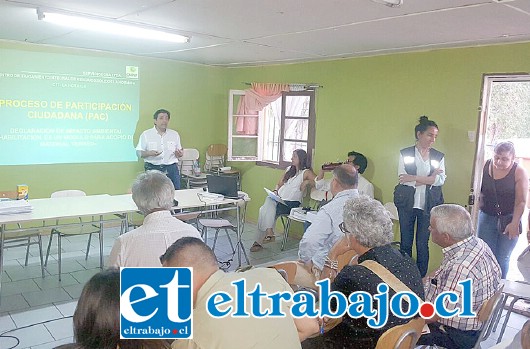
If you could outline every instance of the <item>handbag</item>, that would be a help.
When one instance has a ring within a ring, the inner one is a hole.
[[[495,202],[495,208],[497,216],[497,228],[499,234],[504,234],[506,229],[507,225],[511,223],[513,218],[513,214],[502,214],[499,203],[498,202],[496,188],[496,184],[493,180],[493,191]],[[491,161],[489,166],[490,176],[493,178],[492,166]],[[522,225],[520,221],[519,222],[518,229],[520,234],[522,231]]]
[[[426,197],[425,208],[424,213],[428,215],[429,215],[432,208],[436,206],[440,205],[444,203],[444,199],[442,189],[440,186],[427,186],[426,191]]]
[[[397,184],[394,189],[394,203],[397,208],[408,209],[412,209],[414,204],[414,198],[416,187],[401,184]]]

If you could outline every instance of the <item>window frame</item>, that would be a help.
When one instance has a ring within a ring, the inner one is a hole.
[[[300,140],[292,139],[287,139],[284,137],[285,131],[285,119],[292,120],[307,119],[294,116],[286,116],[286,98],[292,96],[310,96],[308,122],[308,131],[307,140],[301,141],[307,143],[307,153],[311,164],[315,146],[316,124],[315,95],[315,90],[306,90],[302,91],[299,91],[283,92],[281,97],[282,99],[282,109],[280,119],[279,158],[278,163],[269,161],[260,160],[256,161],[256,165],[279,169],[284,169],[291,165],[291,161],[284,161],[283,151],[284,153],[284,143],[289,141],[300,142]]]

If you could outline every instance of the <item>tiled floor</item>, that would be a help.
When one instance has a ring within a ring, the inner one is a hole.
[[[63,238],[62,250],[62,282],[58,280],[58,267],[56,258],[57,248],[56,244],[52,245],[48,266],[45,271],[45,278],[41,277],[40,264],[37,245],[31,246],[28,266],[24,268],[25,248],[20,247],[6,250],[4,258],[5,270],[2,278],[0,312],[0,333],[17,338],[0,338],[0,349],[20,348],[45,349],[72,342],[72,316],[76,306],[76,302],[86,281],[99,270],[99,242],[97,238],[93,240],[88,260],[85,261],[87,236],[81,236]],[[267,245],[264,250],[251,254],[248,250],[254,241],[256,226],[247,222],[242,238],[252,265],[258,265],[277,260],[291,260],[296,258],[298,242],[296,239],[289,239],[284,252],[280,250],[281,238]],[[224,262],[232,257],[232,251],[225,234],[221,230],[215,249],[219,261]],[[104,234],[104,256],[108,257],[114,241],[119,234],[119,228],[106,228]],[[234,270],[238,265],[236,253],[228,270]],[[214,234],[211,230],[208,235],[208,244],[212,246]],[[232,242],[236,242],[234,232],[231,232]],[[47,247],[47,239],[42,243]],[[242,259],[243,264],[247,263]]]
[[[56,256],[56,244],[52,249],[45,278],[41,278],[37,246],[32,246],[28,267],[23,267],[25,255],[25,248],[15,248],[7,250],[4,257],[5,269],[2,279],[0,313],[0,333],[14,338],[0,338],[0,349],[18,348],[33,348],[38,349],[53,348],[61,344],[72,342],[72,315],[83,286],[90,277],[99,271],[98,241],[95,237],[90,250],[89,258],[85,262],[86,236],[78,236],[63,239],[63,270],[62,281],[58,282],[58,275]],[[289,238],[285,251],[280,251],[281,239],[266,245],[264,250],[254,253],[247,251],[253,242],[256,229],[255,225],[247,223],[242,238],[252,265],[259,265],[281,260],[294,260],[297,256],[298,240]],[[513,338],[528,318],[512,313],[505,333],[504,338]],[[225,235],[221,231],[215,252],[220,261],[226,261],[233,255]],[[118,228],[105,228],[104,255],[108,256],[114,240],[119,234]],[[482,344],[483,349],[494,345],[497,336],[494,334]],[[236,260],[231,263],[229,270],[235,269],[238,264]],[[208,242],[211,247],[213,240],[213,232],[210,232]],[[232,240],[236,240],[231,232]],[[45,247],[48,241],[44,241]]]

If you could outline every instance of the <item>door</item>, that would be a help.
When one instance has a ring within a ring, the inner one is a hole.
[[[471,186],[474,192],[475,201],[471,211],[473,221],[476,228],[479,206],[479,197],[481,185],[483,167],[486,161],[492,157],[494,145],[500,141],[510,141],[514,143],[516,154],[516,161],[530,173],[530,75],[525,74],[502,75],[484,75],[479,117],[475,157]]]

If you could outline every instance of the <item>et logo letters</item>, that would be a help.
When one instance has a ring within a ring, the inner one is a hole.
[[[120,339],[192,339],[193,286],[192,281],[192,268],[121,268],[120,273]]]

